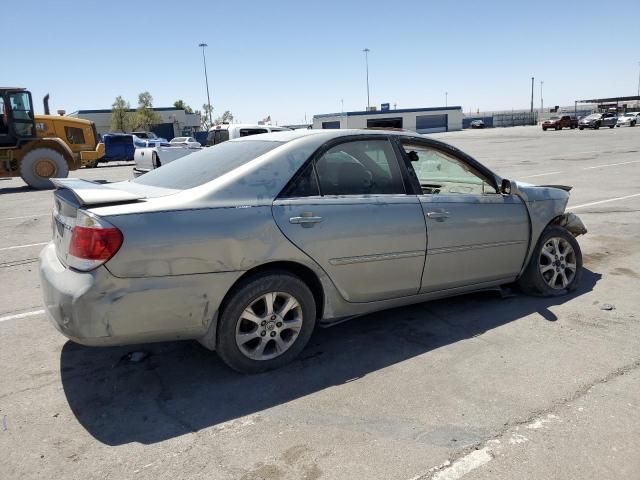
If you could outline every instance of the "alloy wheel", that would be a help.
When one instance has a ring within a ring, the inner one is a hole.
[[[577,270],[576,255],[574,250],[570,243],[565,239],[560,237],[552,237],[546,241],[541,250],[539,261],[539,270],[543,278],[549,287],[556,290],[567,289],[575,277]]]
[[[294,344],[301,330],[303,322],[302,308],[298,300],[290,294],[282,292],[269,292],[252,301],[242,312],[236,326],[235,341],[242,354],[251,359],[261,361],[275,358],[281,355]]]

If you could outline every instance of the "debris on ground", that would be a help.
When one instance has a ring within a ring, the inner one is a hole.
[[[610,311],[615,310],[615,306],[613,304],[609,304],[605,303],[606,304],[602,304],[600,307],[601,310]]]

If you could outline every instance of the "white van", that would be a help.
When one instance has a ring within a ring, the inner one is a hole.
[[[281,131],[286,131],[291,129],[284,127],[280,127],[268,125],[248,124],[221,124],[210,128],[207,139],[207,146],[211,146],[216,145],[225,141],[246,136]]]

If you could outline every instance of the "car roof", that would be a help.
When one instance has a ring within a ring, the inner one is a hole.
[[[302,129],[300,130],[287,130],[243,137],[237,139],[231,140],[235,142],[242,141],[275,141],[285,143],[298,139],[306,137],[314,137],[320,142],[324,142],[333,138],[337,138],[346,136],[369,135],[375,135],[386,136],[390,135],[407,136],[413,136],[419,138],[425,137],[412,131],[406,130],[374,129]]]
[[[210,128],[209,132],[217,130],[227,130],[233,128],[246,128],[267,129],[290,130],[286,127],[284,127],[273,125],[265,125],[244,123],[226,124],[222,124],[216,125]]]

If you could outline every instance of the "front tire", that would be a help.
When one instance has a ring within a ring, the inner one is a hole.
[[[307,344],[314,330],[316,319],[316,307],[314,297],[308,286],[299,278],[286,272],[274,271],[259,274],[248,278],[234,288],[228,301],[224,304],[218,325],[216,349],[221,359],[231,368],[242,373],[258,373],[282,367],[297,357]]]
[[[556,296],[563,295],[575,290],[579,283],[582,271],[582,256],[580,247],[574,236],[564,228],[557,225],[550,225],[544,230],[537,243],[530,260],[522,276],[517,282],[525,293],[538,296]]]
[[[26,154],[22,159],[20,163],[20,175],[24,182],[34,189],[47,189],[54,188],[50,178],[64,178],[68,176],[69,168],[64,156],[60,153],[50,148],[35,148]]]

